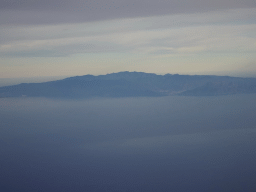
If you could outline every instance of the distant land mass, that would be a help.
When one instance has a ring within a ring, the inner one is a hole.
[[[89,75],[70,77],[65,79],[40,83],[23,83],[16,85],[0,87],[0,97],[38,97],[61,98],[79,99],[83,98],[102,97],[151,97],[175,95],[182,96],[213,96],[237,94],[245,94],[256,93],[256,78],[245,78],[224,76],[202,75],[183,75],[173,74],[158,75],[153,73],[135,72],[126,72],[113,73],[99,76]]]

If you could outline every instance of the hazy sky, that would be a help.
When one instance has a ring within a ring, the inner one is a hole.
[[[154,0],[100,0],[96,1],[68,0],[1,0],[0,5],[0,78],[47,76],[69,76],[91,74],[103,74],[121,71],[138,71],[159,73],[202,74],[232,75],[241,76],[256,76],[256,0],[247,0],[243,1],[231,0]]]

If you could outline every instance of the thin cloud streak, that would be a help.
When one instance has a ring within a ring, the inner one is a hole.
[[[242,1],[232,0],[219,0],[215,1],[207,0],[171,0],[173,1],[160,0],[156,1],[152,0],[142,0],[138,1],[134,0],[99,0],[95,1],[89,0],[90,1],[75,0],[71,1],[67,0],[53,0],[49,1],[35,0],[9,0],[0,2],[0,24],[15,24],[19,25],[26,24],[31,24],[35,25],[42,24],[75,23],[79,23],[96,21],[118,19],[157,16],[180,14],[185,14],[200,13],[219,10],[223,10],[245,8],[256,8],[256,2],[253,0]]]

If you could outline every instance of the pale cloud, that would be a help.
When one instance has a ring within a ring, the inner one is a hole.
[[[27,31],[27,39],[23,40],[10,41],[0,45],[0,53],[3,54],[23,52],[48,50],[50,56],[52,52],[65,56],[78,53],[96,53],[119,52],[133,52],[152,53],[156,54],[160,50],[170,51],[169,54],[174,53],[188,53],[208,51],[221,52],[232,51],[236,52],[251,51],[255,51],[256,47],[256,36],[251,34],[256,31],[256,24],[248,24],[246,25],[218,25],[192,26],[176,28],[165,28],[147,30],[143,29],[124,32],[120,30],[113,31],[113,33],[107,32],[102,34],[95,32],[95,34],[85,31],[83,36],[83,27],[80,25],[73,36],[63,30],[56,30],[51,36],[43,35],[42,31],[40,38],[36,38],[39,32],[38,29],[32,29]]]

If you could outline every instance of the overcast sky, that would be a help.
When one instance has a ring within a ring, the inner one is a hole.
[[[0,78],[51,76],[69,76],[91,74],[95,75],[121,71],[136,71],[151,72],[161,74],[169,73],[190,74],[206,74],[248,76],[256,76],[256,0],[241,1],[233,0],[159,0],[155,1],[149,0],[99,0],[95,1],[69,0],[0,0]]]

